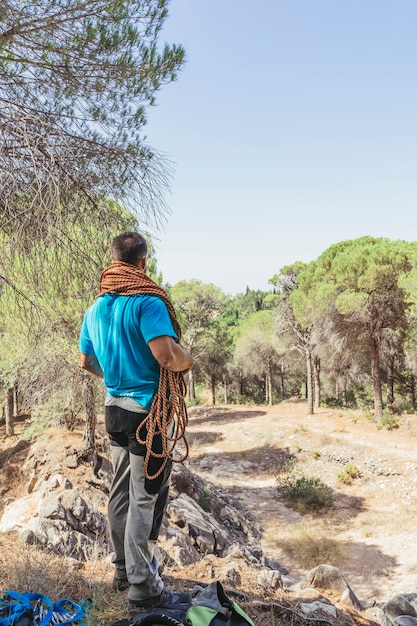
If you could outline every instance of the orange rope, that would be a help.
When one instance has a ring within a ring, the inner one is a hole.
[[[157,478],[163,471],[168,461],[179,462],[184,462],[188,456],[189,449],[185,434],[188,423],[188,418],[185,400],[187,390],[183,374],[179,372],[173,372],[160,367],[159,385],[149,412],[136,430],[136,438],[139,443],[146,446],[146,453],[144,463],[145,477],[149,480]],[[106,293],[114,293],[122,295],[133,295],[137,294],[155,296],[163,300],[168,310],[174,330],[180,341],[181,331],[172,303],[164,290],[147,276],[144,271],[130,264],[113,260],[112,264],[102,272],[100,280],[100,295]],[[149,475],[148,467],[151,457],[164,459],[156,473]],[[152,449],[153,437],[160,434],[162,442],[162,453],[155,453]],[[174,458],[174,451],[179,441],[184,443],[185,451],[179,458]],[[147,430],[146,439],[142,440],[139,432],[144,425]],[[167,435],[174,421],[174,430],[172,436]]]
[[[189,450],[185,435],[185,431],[188,424],[188,419],[185,398],[187,390],[182,372],[172,372],[160,367],[160,379],[158,391],[155,396],[149,413],[140,424],[136,432],[136,437],[139,443],[146,445],[145,466],[145,476],[149,479],[157,478],[161,474],[169,460],[176,462],[184,462],[188,456]],[[148,465],[151,457],[163,459],[163,463],[153,475],[148,474]],[[152,452],[152,444],[154,436],[160,434],[162,439],[162,454]],[[174,457],[174,450],[180,440],[185,444],[185,452],[178,458]],[[146,424],[147,432],[146,439],[142,440],[139,435],[141,428]],[[169,428],[174,421],[174,429],[172,436],[168,436]]]

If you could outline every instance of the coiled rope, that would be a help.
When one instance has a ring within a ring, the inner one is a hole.
[[[188,423],[188,416],[185,401],[187,389],[183,374],[179,372],[173,372],[160,367],[159,385],[149,412],[139,425],[136,432],[136,440],[147,448],[144,463],[144,469],[145,477],[149,480],[156,479],[163,471],[166,465],[170,461],[182,463],[188,458],[189,449],[185,434]],[[173,305],[165,291],[139,268],[130,264],[119,261],[113,261],[111,265],[102,272],[100,280],[100,295],[107,293],[114,293],[120,295],[146,295],[158,297],[165,303],[175,332],[180,342],[181,336],[181,329]],[[162,451],[158,453],[152,450],[152,444],[156,435],[161,435]],[[151,458],[162,459],[155,473],[149,475],[149,465]],[[184,452],[173,455],[179,441],[183,444]],[[146,439],[141,439],[140,430],[146,426]],[[168,434],[173,429],[172,435]]]

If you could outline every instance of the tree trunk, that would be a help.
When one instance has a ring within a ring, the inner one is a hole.
[[[345,409],[347,406],[347,380],[345,376],[343,379],[343,405]]]
[[[224,400],[224,404],[228,405],[228,389],[226,376],[223,380],[223,386]]]
[[[321,402],[321,391],[320,368],[321,364],[320,359],[317,355],[314,358],[314,406],[319,409]]]
[[[267,370],[266,381],[266,387],[267,391],[266,393],[267,397],[267,401],[270,407],[273,403],[272,396],[272,380],[271,371],[270,360],[268,360]]]
[[[211,376],[211,389],[212,401],[212,405],[215,406],[216,402],[216,398],[215,394],[216,390],[216,385],[215,376],[213,373]]]
[[[244,392],[243,378],[242,373],[243,372],[239,371],[239,395],[242,396]]]
[[[188,390],[189,398],[191,401],[195,401],[195,383],[193,370],[192,369],[189,371],[188,378]]]
[[[13,422],[14,412],[14,387],[11,387],[6,390],[5,397],[5,413],[6,437],[14,435],[14,426]]]
[[[14,419],[18,417],[19,412],[19,408],[18,389],[18,385],[16,382],[13,388],[13,415]]]
[[[373,386],[374,394],[374,421],[379,422],[383,415],[383,409],[382,392],[380,372],[379,354],[378,343],[375,337],[370,337],[369,344]]]
[[[85,449],[80,453],[79,458],[88,461],[92,467],[95,475],[97,475],[102,463],[102,457],[97,454],[95,439],[95,432],[97,421],[97,417],[95,403],[96,399],[95,394],[95,390],[93,380],[90,374],[85,373],[83,376],[83,390],[86,415],[86,422],[83,437],[83,441],[85,445]]]
[[[90,374],[83,374],[83,389],[86,418],[86,422],[83,435],[83,441],[87,450],[95,450],[95,433],[97,418],[95,403],[95,392],[92,378]]]
[[[284,366],[282,362],[281,361],[280,368],[279,382],[280,386],[280,396],[281,402],[284,398],[285,392],[285,383],[284,370]]]
[[[313,395],[312,374],[312,363],[311,352],[308,350],[306,358],[306,390],[308,410],[308,414],[311,415],[314,413]]]
[[[394,401],[394,355],[389,355],[386,366],[387,386],[387,407],[393,406]]]
[[[416,391],[415,378],[413,374],[411,374],[410,383],[410,393],[411,403],[414,410],[416,407]]]

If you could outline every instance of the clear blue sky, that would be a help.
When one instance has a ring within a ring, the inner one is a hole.
[[[331,244],[365,235],[417,241],[417,0],[265,0],[171,0],[169,14],[160,39],[185,46],[187,61],[177,81],[163,88],[157,97],[157,106],[150,111],[146,132],[149,144],[171,157],[174,169],[171,194],[166,197],[171,213],[162,231],[154,234],[158,264],[166,282],[173,284],[182,279],[196,278],[216,285],[232,295],[247,289],[269,289],[268,281],[283,265],[316,259]]]

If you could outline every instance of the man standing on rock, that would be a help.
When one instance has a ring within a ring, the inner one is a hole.
[[[172,304],[164,291],[146,275],[147,244],[143,236],[135,232],[125,232],[114,238],[112,245],[112,265],[102,272],[100,283],[100,295],[84,316],[80,336],[81,367],[103,379],[107,392],[105,403],[105,425],[110,439],[114,476],[109,496],[108,515],[111,539],[113,544],[115,571],[113,586],[119,590],[128,589],[129,607],[133,609],[174,606],[189,600],[188,594],[172,592],[165,588],[158,572],[158,562],[153,552],[167,502],[172,464],[172,450],[176,442],[183,437],[187,419],[184,376],[194,364],[192,358],[178,343],[181,333]]]

